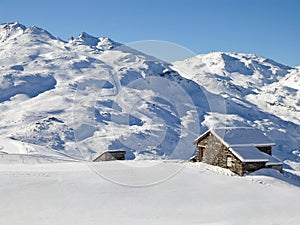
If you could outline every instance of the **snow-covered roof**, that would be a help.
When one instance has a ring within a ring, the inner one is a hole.
[[[252,146],[243,146],[239,147],[230,147],[229,150],[239,159],[243,162],[268,162],[269,160],[267,154],[264,153],[258,150],[256,147]]]
[[[211,132],[221,139],[223,143],[229,147],[236,146],[273,146],[276,144],[268,138],[263,132],[257,129],[249,127],[227,127],[225,128],[217,128],[211,129]]]
[[[273,146],[276,144],[270,140],[263,132],[257,129],[249,127],[227,127],[223,128],[214,128],[207,131],[196,139],[193,144],[196,144],[200,140],[206,137],[210,132],[221,141],[224,145],[228,147],[231,152],[239,159],[243,162],[266,162],[266,165],[280,165],[282,164],[280,160],[259,150],[259,149],[255,147],[269,146]]]
[[[283,163],[282,164],[281,160],[274,156],[269,156],[271,155],[265,154],[268,156],[268,160],[269,160],[266,164],[266,166],[277,165],[282,165]]]
[[[256,147],[252,146],[242,146],[240,147],[230,147],[229,150],[239,159],[243,162],[266,162],[266,166],[277,165],[282,165],[282,163],[277,157],[269,155],[257,149]]]
[[[238,146],[273,146],[276,144],[268,138],[263,132],[257,129],[250,127],[226,127],[224,128],[213,128],[207,131],[197,138],[194,142],[194,144],[203,138],[209,133],[211,132],[212,133],[224,143],[227,147]]]

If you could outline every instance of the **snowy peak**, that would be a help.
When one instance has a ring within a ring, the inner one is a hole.
[[[104,37],[100,37],[99,40],[100,40],[97,46],[97,48],[101,48],[100,47],[104,50],[108,50],[112,49],[121,45],[121,44],[111,40],[111,39]]]
[[[26,29],[26,26],[23,25],[18,22],[13,22],[15,23],[8,23],[2,24],[0,25],[0,29],[5,29],[10,31],[19,29],[24,30]]]
[[[104,37],[100,37],[98,38],[88,34],[84,32],[82,32],[76,39],[72,38],[71,39],[69,42],[74,44],[85,45],[90,46],[96,48],[100,50],[109,50],[121,45],[121,44],[118,43],[111,40],[111,39]]]
[[[34,26],[31,27],[27,28],[25,31],[25,33],[29,34],[36,37],[42,37],[52,39],[57,39],[47,31],[41,28]]]
[[[260,73],[263,75],[272,79],[277,78],[275,77],[271,78],[271,76],[283,76],[287,74],[288,70],[292,69],[291,67],[283,65],[274,61],[270,59],[261,57],[251,54],[226,53],[222,53],[222,57],[225,65],[225,70],[230,73],[235,73],[235,72],[246,75],[253,75],[256,73]]]
[[[83,44],[93,46],[97,46],[98,42],[99,44],[99,39],[84,32],[82,32],[75,41],[76,41]]]
[[[17,22],[13,23],[9,23],[3,24],[0,25],[0,41],[2,41],[2,42],[9,38],[13,38],[19,35],[23,34],[26,28],[25,26]]]
[[[194,62],[195,64],[202,65],[198,63],[204,63],[208,68],[211,72],[222,72],[228,74],[237,73],[245,75],[252,75],[256,73],[261,73],[266,76],[275,75],[279,76],[283,76],[288,73],[286,71],[292,69],[292,67],[286,66],[269,59],[252,54],[232,53],[218,52],[208,53],[209,54],[199,55],[194,57],[186,60],[186,62]]]
[[[254,92],[256,93],[261,91],[262,87],[277,82],[288,74],[293,68],[288,66],[283,65],[272,60],[252,54],[251,54],[216,52],[199,55],[182,61],[176,62],[173,64],[188,78],[196,81],[207,88],[211,92],[219,94],[225,93],[234,95],[243,96]]]
[[[38,39],[40,40],[45,39],[57,39],[53,36],[47,31],[41,28],[35,27],[37,26],[27,27],[17,22],[13,23],[10,23],[2,24],[0,26],[0,41],[3,42],[10,40],[13,40],[24,35],[29,35],[33,40]]]

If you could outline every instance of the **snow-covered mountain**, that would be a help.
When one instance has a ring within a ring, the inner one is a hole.
[[[270,59],[251,54],[215,52],[196,56],[182,61],[174,62],[173,69],[177,70],[183,76],[194,81],[210,92],[223,97],[226,106],[225,113],[208,113],[204,122],[207,126],[229,125],[237,125],[248,124],[264,131],[277,143],[275,150],[282,159],[292,159],[299,160],[300,106],[300,97],[299,93],[300,85],[300,71],[298,67],[295,68],[278,63]]]
[[[8,137],[20,142],[35,145],[37,150],[43,145],[43,151],[62,153],[71,157],[90,160],[105,150],[123,149],[127,151],[127,159],[151,157],[186,158],[192,155],[194,150],[192,143],[193,139],[199,134],[199,123],[194,123],[198,119],[197,110],[208,111],[207,106],[200,109],[197,105],[202,101],[194,102],[195,95],[201,96],[201,88],[195,83],[183,78],[177,73],[171,70],[169,65],[158,60],[129,48],[104,37],[96,38],[84,33],[80,34],[77,38],[72,38],[67,42],[55,38],[45,30],[35,27],[26,27],[17,23],[1,25],[0,34],[1,87],[0,92],[1,109],[0,134],[4,139]]]
[[[220,52],[207,53],[209,54],[200,55],[181,61],[174,63],[187,77],[196,81],[210,91],[217,94],[229,94],[243,97],[250,93],[257,93],[261,91],[262,87],[279,81],[281,78],[286,76],[292,68],[278,63],[272,60],[250,54],[228,53]]]
[[[284,120],[292,122],[298,125],[300,124],[300,97],[299,93],[300,81],[300,71],[298,67],[294,68],[280,64],[272,60],[250,54],[229,53],[215,52],[210,54],[200,55],[174,63],[175,67],[180,71],[182,75],[189,79],[193,80],[204,87],[209,91],[216,94],[221,95],[226,99],[230,99],[235,98],[244,101],[250,102],[263,111],[279,117]]]
[[[252,126],[261,129],[277,143],[274,153],[288,164],[295,167],[300,158],[299,81],[299,69],[285,66],[265,58],[247,54],[225,53],[213,53],[197,56],[171,65],[104,37],[96,38],[82,32],[77,38],[71,38],[66,42],[52,36],[48,31],[35,27],[26,27],[18,23],[0,24],[0,141],[0,151],[8,153],[55,155],[90,160],[105,150],[125,149],[127,159],[156,158],[166,158],[187,159],[194,153],[193,140],[210,126]],[[18,147],[16,153],[4,144],[13,141]]]

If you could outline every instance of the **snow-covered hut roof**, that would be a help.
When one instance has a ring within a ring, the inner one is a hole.
[[[228,145],[231,146],[240,146],[244,145],[261,146],[272,146],[276,144],[270,140],[263,132],[259,130],[254,128],[242,127],[237,127],[235,128],[221,128],[213,129],[212,131]]]
[[[271,156],[267,154],[266,154],[269,160],[266,164],[266,166],[278,165],[282,165],[283,164],[281,160],[274,156],[273,155]]]
[[[276,144],[268,138],[263,132],[257,129],[249,127],[226,127],[224,128],[214,128],[209,130],[197,138],[194,143],[198,142],[198,141],[207,136],[207,134],[211,132],[212,133],[224,143],[227,147],[240,146],[273,146]]]
[[[229,150],[239,159],[243,162],[268,162],[269,160],[265,153],[262,152],[257,149],[256,147],[252,146],[243,146],[239,147],[230,147]]]
[[[282,163],[277,157],[269,155],[263,152],[258,150],[256,147],[252,146],[244,146],[240,147],[230,147],[229,150],[239,159],[243,162],[266,162],[266,166],[277,165],[282,165]]]

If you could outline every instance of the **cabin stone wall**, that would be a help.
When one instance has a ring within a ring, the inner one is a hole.
[[[222,166],[223,168],[227,168],[231,170],[231,171],[240,175],[241,177],[243,174],[243,165],[241,161],[240,161],[227,147],[223,153],[223,157],[220,158],[225,159],[222,161],[224,161]],[[227,163],[227,158],[230,157],[231,159],[231,164],[230,167]]]
[[[197,144],[196,154],[195,157],[195,161],[201,161],[212,165],[219,166],[223,168],[227,168],[236,173],[240,175],[243,175],[243,167],[242,163],[219,139],[214,136],[210,134],[199,142]],[[204,154],[203,156],[202,154],[201,147],[205,147]],[[230,159],[230,165],[227,164],[228,156]]]
[[[201,158],[198,160],[209,164],[216,165],[216,158],[220,151],[222,151],[223,147],[223,144],[214,136],[209,133],[209,135],[205,138],[199,142],[197,143],[197,147],[196,154]],[[204,151],[201,150],[201,149],[204,145]]]
[[[245,162],[247,163],[243,163],[243,171],[242,175],[243,174],[247,172],[252,172],[262,168],[263,168],[267,167],[265,166],[266,162]]]

